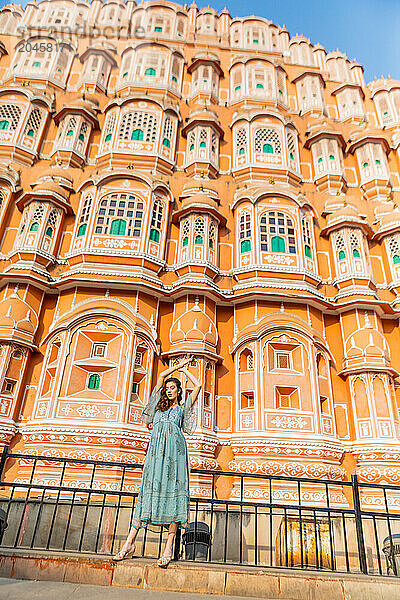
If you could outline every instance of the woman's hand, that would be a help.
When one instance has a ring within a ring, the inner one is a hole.
[[[190,363],[193,359],[193,357],[191,356],[187,357],[189,358],[184,359],[179,363],[176,366],[175,364],[175,369],[177,370],[181,370],[184,366]]]

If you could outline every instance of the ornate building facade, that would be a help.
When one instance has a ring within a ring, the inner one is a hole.
[[[362,66],[339,51],[331,52],[260,17],[232,18],[229,13],[166,2],[47,0],[25,6],[7,5],[0,12],[0,225],[1,249],[0,334],[0,442],[25,453],[143,462],[149,432],[138,418],[160,371],[189,353],[195,357],[190,369],[203,381],[195,436],[187,438],[193,467],[338,480],[356,473],[362,481],[398,483],[400,479],[399,379],[400,361],[400,154],[400,82],[385,78],[365,85]],[[263,483],[250,483],[248,497],[263,497]],[[202,477],[193,483],[202,494]],[[237,494],[233,477],[230,494]]]

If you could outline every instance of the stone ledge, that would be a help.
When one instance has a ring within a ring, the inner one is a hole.
[[[2,550],[0,557],[0,577],[34,580],[62,581],[75,583],[174,591],[282,600],[394,600],[400,597],[400,578],[390,578],[350,574],[252,567],[203,563],[193,563],[186,561],[171,564],[167,570],[160,570],[153,560],[137,558],[114,563],[108,559],[93,555],[31,550]]]

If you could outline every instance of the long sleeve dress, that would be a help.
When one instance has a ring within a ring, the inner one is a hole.
[[[157,393],[154,387],[149,402],[142,413],[141,420],[146,423],[152,423],[153,427],[144,464],[141,484],[133,515],[132,526],[138,528],[149,524],[158,525],[167,525],[179,521],[184,528],[188,523],[190,503],[189,494],[189,459],[186,441],[183,432],[190,434],[195,430],[195,407],[192,403],[192,397],[190,393],[183,406],[176,405],[163,412],[155,409],[161,394],[161,389]]]

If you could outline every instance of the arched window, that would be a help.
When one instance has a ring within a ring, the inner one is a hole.
[[[83,203],[79,220],[79,225],[77,233],[77,237],[81,237],[86,233],[88,221],[89,221],[90,214],[92,203],[92,195],[87,195],[84,200]]]
[[[142,140],[146,142],[154,143],[157,138],[157,131],[158,127],[157,118],[155,115],[143,112],[136,111],[134,112],[127,112],[122,117],[118,135],[119,140],[123,141],[134,140]]]
[[[202,217],[198,217],[195,219],[194,228],[194,243],[197,245],[203,245],[204,241],[204,237],[205,227],[204,219]]]
[[[88,379],[88,389],[99,389],[100,385],[100,375],[96,373],[94,373],[90,375]]]
[[[115,235],[125,235],[129,237],[140,237],[141,233],[145,204],[139,199],[133,195],[125,193],[114,193],[101,200],[95,227],[95,233],[102,235],[112,234]]]
[[[189,243],[190,227],[190,219],[185,219],[182,223],[181,225],[182,229],[182,245],[186,247]]]
[[[268,219],[270,242],[272,252],[281,252],[293,254],[296,254],[296,245],[295,232],[292,219],[282,212],[270,211],[268,214]]]
[[[39,229],[39,224],[38,222],[34,222],[31,224],[30,231],[33,232],[37,232]]]
[[[272,154],[281,154],[282,150],[281,142],[280,137],[277,131],[273,129],[265,128],[260,128],[256,130],[255,137],[255,151],[260,152]]]
[[[241,214],[239,222],[239,231],[240,249],[241,253],[243,253],[251,251],[251,240],[252,234],[251,221],[251,217],[250,213],[246,211]]]
[[[156,74],[156,72],[154,68],[150,67],[145,70],[145,75],[151,76],[155,76]]]
[[[302,221],[302,227],[304,247],[304,253],[307,258],[312,258],[312,241],[311,222],[309,218],[303,216]]]
[[[236,136],[236,147],[237,155],[239,156],[243,155],[247,153],[247,132],[245,128],[241,128],[237,131]]]
[[[155,198],[153,205],[151,221],[150,230],[150,236],[149,234],[150,240],[158,243],[160,240],[161,231],[163,220],[163,204],[160,198]]]

